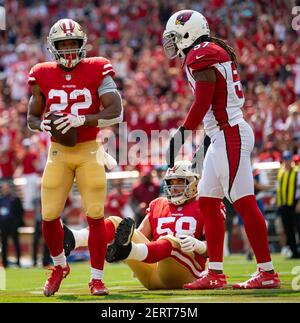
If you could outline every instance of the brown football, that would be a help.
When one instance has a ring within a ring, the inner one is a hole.
[[[76,128],[73,127],[68,130],[66,134],[62,134],[62,129],[58,130],[55,128],[59,125],[54,125],[54,121],[62,117],[64,115],[60,113],[58,114],[52,113],[46,117],[48,119],[52,121],[50,125],[51,125],[51,133],[56,142],[60,143],[60,144],[65,146],[72,147],[76,145],[77,139],[77,133]]]

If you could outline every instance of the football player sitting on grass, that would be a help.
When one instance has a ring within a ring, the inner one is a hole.
[[[105,221],[108,243],[106,258],[107,262],[117,262],[122,260],[127,263],[143,286],[148,289],[178,289],[200,277],[205,268],[207,249],[204,239],[204,232],[203,217],[198,207],[197,194],[197,187],[199,180],[199,175],[192,171],[192,164],[188,161],[177,161],[174,167],[168,169],[164,179],[164,189],[167,197],[159,197],[151,202],[144,220],[136,230],[134,221],[130,218],[108,217]],[[65,250],[66,254],[79,247],[87,246],[89,233],[88,228],[73,231],[64,225],[65,235]]]

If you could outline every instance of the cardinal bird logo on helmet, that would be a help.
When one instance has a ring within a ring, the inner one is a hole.
[[[180,25],[184,26],[186,22],[190,19],[193,13],[193,11],[185,11],[185,12],[180,14],[176,19],[175,25],[176,23],[176,25]]]

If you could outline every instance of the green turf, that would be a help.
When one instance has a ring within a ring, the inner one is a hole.
[[[11,268],[6,271],[6,291],[0,291],[0,302],[151,302],[155,303],[162,302],[192,302],[190,303],[202,302],[300,302],[300,291],[293,290],[292,285],[293,278],[300,290],[300,261],[285,260],[282,256],[274,256],[273,261],[280,276],[282,283],[281,289],[277,290],[255,290],[237,291],[229,288],[225,290],[205,291],[167,290],[148,291],[136,280],[132,276],[130,269],[124,264],[105,265],[105,282],[110,291],[110,295],[103,297],[95,297],[90,295],[87,284],[89,277],[89,267],[88,263],[81,263],[71,264],[71,274],[63,282],[59,292],[54,296],[47,298],[42,295],[42,288],[47,276],[44,269],[17,269]],[[235,255],[225,258],[225,269],[226,273],[229,277],[228,282],[232,283],[248,279],[249,275],[254,272],[256,268],[255,263],[246,261],[244,257]],[[292,269],[298,265],[298,276],[292,274]]]

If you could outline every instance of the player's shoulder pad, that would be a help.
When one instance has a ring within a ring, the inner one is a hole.
[[[207,69],[218,63],[224,62],[230,60],[229,56],[224,50],[224,49],[212,42],[204,42],[200,44],[193,47],[189,52],[186,59],[186,66],[187,66],[194,71]]]
[[[33,85],[38,83],[39,81],[39,77],[42,77],[42,74],[47,71],[48,71],[57,67],[57,63],[55,62],[42,62],[44,63],[39,63],[33,66],[30,71],[29,73],[28,82],[29,85]]]
[[[90,65],[94,68],[100,71],[102,77],[104,77],[108,75],[113,76],[115,75],[115,72],[111,63],[110,60],[104,57],[99,57],[94,57],[86,58],[85,57],[84,62]]]

